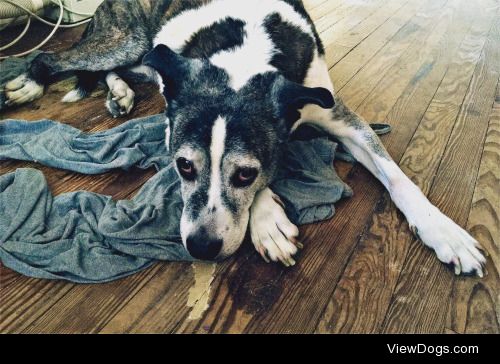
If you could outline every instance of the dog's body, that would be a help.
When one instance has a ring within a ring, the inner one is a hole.
[[[73,70],[79,77],[77,88],[65,96],[64,101],[76,101],[89,93],[102,73],[110,89],[107,106],[114,117],[128,113],[132,107],[134,94],[124,79],[136,78],[157,81],[167,101],[167,144],[176,163],[182,182],[182,192],[185,205],[180,226],[183,242],[194,257],[205,259],[228,256],[239,247],[249,224],[252,241],[261,255],[290,265],[297,250],[297,228],[289,222],[278,199],[269,188],[280,159],[280,146],[299,125],[307,123],[339,139],[352,154],[384,184],[398,208],[405,214],[414,233],[428,246],[434,249],[442,262],[454,264],[455,272],[483,274],[484,258],[478,249],[479,245],[471,236],[433,206],[392,160],[370,127],[339,101],[334,104],[333,91],[320,39],[300,0],[194,0],[154,1],[150,0],[118,1],[106,0],[99,9],[80,42],[68,51],[57,54],[43,54],[37,57],[28,73],[10,82],[6,88],[9,104],[20,104],[41,96],[44,87],[55,74]]]

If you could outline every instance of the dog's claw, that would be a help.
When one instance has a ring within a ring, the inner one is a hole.
[[[291,237],[290,240],[297,248],[302,249],[304,248],[303,244],[296,238],[295,237]]]
[[[294,259],[290,257],[289,257],[287,261],[289,264],[289,266],[294,266],[296,263]]]
[[[256,249],[266,263],[270,263],[270,261],[266,255],[265,250],[263,246],[259,245],[260,246],[256,246]]]
[[[460,275],[461,271],[461,266],[460,262],[457,257],[454,257],[452,261],[453,266],[454,268],[454,272],[456,275]]]

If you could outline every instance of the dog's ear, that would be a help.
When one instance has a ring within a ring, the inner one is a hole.
[[[274,81],[272,88],[272,97],[278,117],[285,119],[289,127],[300,118],[300,109],[309,104],[314,104],[326,109],[333,108],[335,103],[332,93],[328,90],[320,87],[316,88],[310,88],[288,80],[281,76]]]
[[[142,64],[154,68],[158,73],[162,79],[163,85],[163,93],[167,100],[173,99],[178,93],[184,81],[191,75],[192,75],[195,69],[200,66],[200,61],[198,60],[186,58],[176,53],[166,46],[161,44],[157,46],[143,57]]]

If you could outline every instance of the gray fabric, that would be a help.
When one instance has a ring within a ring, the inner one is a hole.
[[[188,261],[192,259],[180,243],[179,222],[182,206],[178,178],[165,149],[163,115],[132,120],[110,130],[93,134],[86,134],[70,126],[47,120],[32,122],[13,120],[0,121],[0,160],[12,159],[38,162],[45,165],[88,174],[102,173],[117,168],[127,169],[134,165],[144,168],[154,166],[159,172],[146,183],[132,200],[114,201],[108,196],[82,191],[53,196],[42,173],[35,169],[22,168],[0,177],[0,259],[5,266],[28,276],[51,279],[61,279],[82,283],[93,283],[109,281],[132,274],[147,267],[157,260]],[[325,138],[319,138],[308,141],[290,141],[278,178],[271,187],[285,202],[287,215],[295,224],[306,224],[332,217],[335,211],[333,204],[341,198],[352,195],[351,189],[339,179],[332,166],[337,144]],[[25,71],[28,63],[35,55],[27,59],[11,59],[0,63],[0,109],[3,102],[2,84]]]
[[[179,223],[182,206],[177,175],[164,147],[164,116],[157,115],[129,121],[115,128],[99,133],[87,134],[67,125],[48,120],[33,122],[6,120],[0,122],[0,160],[13,159],[38,162],[45,165],[88,174],[101,173],[117,168],[127,169],[133,165],[143,168],[154,166],[160,171],[149,180],[132,200],[114,201],[109,197],[83,191],[53,197],[41,172],[34,169],[19,169],[15,172],[0,176],[0,259],[6,266],[23,274],[39,278],[62,279],[84,283],[109,281],[131,274],[148,266],[156,260],[192,260],[180,243]],[[336,144],[324,137],[307,141],[293,141],[288,144],[285,159],[279,177],[271,187],[284,200],[289,218],[296,224],[304,224],[330,218],[335,212],[334,203],[352,191],[337,176],[332,166]]]

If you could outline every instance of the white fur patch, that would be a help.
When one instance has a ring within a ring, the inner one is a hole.
[[[26,103],[34,100],[40,98],[43,94],[44,90],[44,86],[39,84],[33,80],[29,78],[26,74],[23,74],[10,81],[5,85],[6,102],[7,105],[18,105]]]
[[[129,114],[132,109],[134,105],[135,92],[129,87],[127,83],[120,78],[117,74],[113,72],[109,72],[106,76],[105,80],[113,96],[112,101],[117,103],[117,104],[120,109],[120,115],[124,115]],[[106,105],[111,112],[111,107],[109,106],[111,101],[107,100]]]
[[[65,103],[71,103],[76,102],[82,99],[83,97],[82,92],[78,89],[74,89],[70,91],[60,100]]]
[[[231,86],[237,90],[247,82],[254,75],[275,69],[269,64],[276,50],[272,42],[267,35],[263,26],[264,20],[269,14],[278,13],[287,22],[298,27],[307,34],[314,36],[310,24],[288,4],[282,1],[274,0],[216,0],[199,8],[185,11],[168,21],[162,28],[155,38],[154,45],[164,44],[177,52],[181,52],[183,47],[191,38],[194,34],[204,27],[208,27],[229,17],[246,22],[245,30],[247,35],[243,45],[235,49],[220,52],[212,56],[210,60],[213,64],[225,70],[231,76]]]
[[[334,92],[332,83],[329,75],[328,68],[327,64],[323,56],[318,54],[316,49],[313,60],[309,66],[304,82],[304,86],[309,87],[322,87],[328,90],[333,94]]]
[[[328,67],[324,57],[320,56],[317,51],[315,51],[314,58],[310,65],[303,83],[304,86],[313,88],[322,87],[330,91],[334,96],[334,88],[328,72]],[[331,112],[318,106],[313,104],[308,104],[301,111],[301,117],[292,127],[291,132],[295,131],[300,125],[308,121],[314,121],[315,124],[331,124]]]
[[[297,247],[292,241],[298,237],[299,231],[297,227],[290,222],[282,206],[277,202],[277,198],[269,187],[257,193],[250,210],[250,230],[252,241],[256,249],[265,260],[280,261],[287,266],[291,266],[295,264],[293,257],[298,251]]]
[[[225,70],[230,75],[230,85],[235,91],[242,87],[255,75],[276,70],[276,68],[270,65],[273,55],[276,53],[274,45],[262,25],[256,25],[247,35],[242,46],[237,48],[218,52],[210,58],[210,62],[216,66]]]

